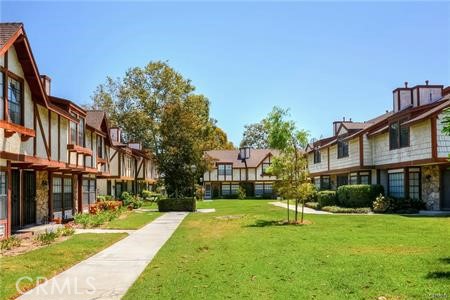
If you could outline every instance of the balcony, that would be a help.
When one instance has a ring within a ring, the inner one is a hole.
[[[83,147],[75,144],[69,144],[68,143],[67,148],[69,151],[70,152],[74,152],[79,154],[83,154],[87,156],[92,156],[92,150],[88,148]]]
[[[21,125],[9,122],[4,120],[0,120],[0,128],[3,128],[5,131],[5,137],[8,138],[12,136],[13,134],[17,133],[21,135],[21,140],[23,141],[27,141],[28,139],[36,136],[35,131],[35,130],[25,127]]]

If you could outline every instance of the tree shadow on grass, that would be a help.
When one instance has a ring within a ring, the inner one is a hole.
[[[450,271],[446,272],[447,271],[438,271],[436,272],[429,272],[426,277],[428,279],[441,279],[450,280]]]
[[[442,279],[446,280],[450,280],[450,271],[437,271],[433,272],[429,272],[426,277],[428,279],[437,279],[442,280]],[[443,257],[438,260],[445,264],[450,264],[450,257]]]
[[[243,226],[246,227],[257,227],[261,228],[261,227],[280,226],[286,226],[290,225],[282,221],[276,220],[255,220],[257,221],[253,224]]]
[[[287,221],[279,220],[258,220],[253,224],[243,226],[246,227],[259,227],[257,228],[276,226],[299,226],[312,224],[312,222],[307,220],[304,220],[304,223],[299,223],[301,222],[294,223],[294,221],[291,221],[289,224]]]

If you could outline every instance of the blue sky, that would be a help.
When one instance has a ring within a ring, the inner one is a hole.
[[[276,105],[291,109],[291,115],[300,128],[308,129],[313,137],[330,136],[332,129],[331,122],[345,116],[356,121],[369,119],[392,107],[392,90],[407,80],[412,85],[428,80],[432,83],[450,85],[450,3],[392,2],[284,2],[241,2],[220,3],[214,2],[166,2],[28,2],[18,1],[0,3],[1,21],[23,21],[40,71],[52,77],[52,93],[56,96],[64,97],[81,104],[89,102],[93,91],[107,76],[118,77],[131,67],[144,65],[152,60],[168,60],[170,65],[192,81],[198,92],[206,95],[211,101],[212,115],[234,143],[238,145],[245,124],[259,121]]]

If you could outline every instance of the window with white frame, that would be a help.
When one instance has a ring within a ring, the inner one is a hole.
[[[230,164],[219,164],[217,165],[218,171],[218,175],[221,176],[225,175],[226,176],[231,176],[232,174],[232,165]]]
[[[11,122],[17,124],[22,124],[22,83],[12,78],[8,78],[8,103],[9,117]]]

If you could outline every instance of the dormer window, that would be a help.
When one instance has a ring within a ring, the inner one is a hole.
[[[232,165],[230,164],[219,164],[217,165],[218,169],[218,174],[219,176],[223,175],[228,176],[226,175],[231,176],[232,174]]]
[[[17,124],[22,124],[22,83],[12,78],[8,78],[8,110],[9,114],[10,122]]]
[[[409,126],[405,125],[401,125],[408,120],[407,119],[403,119],[398,121],[392,122],[389,126],[389,134],[390,150],[398,149],[401,148],[405,147],[409,147],[410,141],[410,137]]]
[[[314,164],[321,163],[321,154],[320,150],[314,150]]]
[[[83,147],[85,146],[85,120],[74,113],[70,113],[74,118],[79,120],[79,122],[78,123],[71,121],[70,124],[70,143],[76,145]]]
[[[348,157],[349,155],[349,148],[348,141],[340,140],[338,140],[337,145],[338,150],[337,156],[338,160],[340,158]]]

